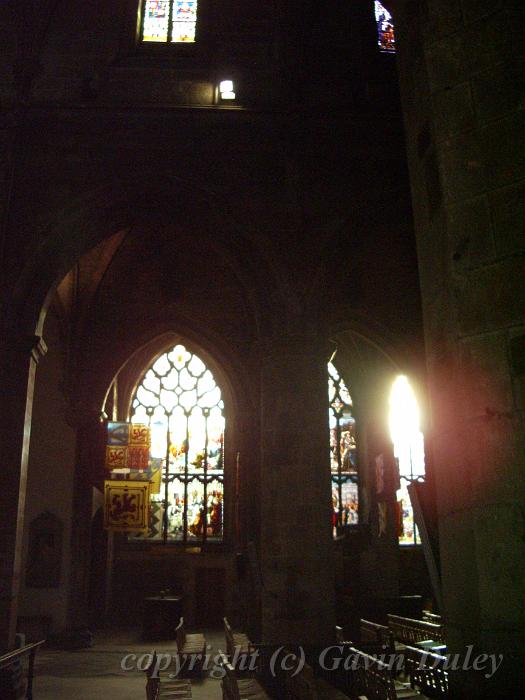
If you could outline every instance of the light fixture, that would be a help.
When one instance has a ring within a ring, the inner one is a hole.
[[[221,100],[236,100],[236,94],[234,90],[233,80],[222,80],[219,84],[219,92]]]

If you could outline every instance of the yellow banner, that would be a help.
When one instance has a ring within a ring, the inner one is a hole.
[[[105,503],[104,514],[104,527],[109,530],[123,532],[141,532],[146,533],[149,529],[150,487],[149,482],[125,480],[106,480],[104,486]]]

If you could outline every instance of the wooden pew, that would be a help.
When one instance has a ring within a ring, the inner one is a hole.
[[[181,671],[201,673],[206,653],[206,640],[203,634],[187,634],[184,625],[184,619],[182,616],[175,631],[176,637],[177,652],[179,659]]]
[[[445,666],[447,660],[445,656],[430,652],[411,646],[406,646],[405,651],[405,668],[410,680],[410,684],[412,688],[416,688],[429,698],[444,698],[448,696],[448,673]]]
[[[270,696],[266,692],[259,682],[254,678],[239,678],[235,670],[225,655],[221,653],[219,656],[219,662],[224,674],[221,683],[223,700],[270,700]]]
[[[444,630],[442,625],[420,620],[416,620],[388,614],[388,626],[392,632],[395,639],[396,640],[406,645],[416,645],[422,642],[432,641],[437,645],[442,645],[445,643],[444,636]]]
[[[145,670],[146,676],[146,700],[191,700],[192,696],[191,685],[190,681],[181,679],[161,679],[158,669],[156,651],[154,651],[152,657],[152,661]]]

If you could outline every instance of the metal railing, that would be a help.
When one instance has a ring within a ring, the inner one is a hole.
[[[44,644],[46,640],[41,640],[41,641],[27,645],[19,649],[17,649],[0,656],[0,670],[13,666],[17,661],[21,660],[24,656],[29,655],[29,660],[27,680],[26,700],[32,700],[33,696],[32,691],[34,672],[35,655],[38,648]]]

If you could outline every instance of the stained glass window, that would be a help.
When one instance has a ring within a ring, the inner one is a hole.
[[[423,479],[425,475],[424,440],[419,425],[419,410],[416,398],[406,376],[398,376],[394,382],[390,398],[390,430],[394,448],[394,454],[398,463],[400,479],[400,487],[397,493],[400,517],[399,543],[404,545],[409,544],[420,544],[420,539],[414,519],[414,515],[407,486],[413,481]]]
[[[334,536],[340,528],[358,523],[358,471],[355,426],[355,421],[352,410],[352,400],[345,383],[332,362],[328,362],[329,427],[330,431],[330,460],[332,480],[332,524]]]
[[[152,496],[151,509],[151,526],[146,538],[192,542],[221,539],[223,534],[223,515],[224,483],[223,472],[225,423],[221,391],[211,372],[200,358],[180,344],[158,358],[147,371],[137,388],[132,401],[131,421],[149,425],[151,430],[150,467],[151,471],[160,470],[160,491]]]
[[[143,4],[142,27],[142,42],[175,43],[195,43],[198,6],[198,0],[144,0]]]
[[[375,18],[377,26],[378,44],[382,52],[395,53],[395,34],[394,25],[391,13],[377,0],[375,0]]]

